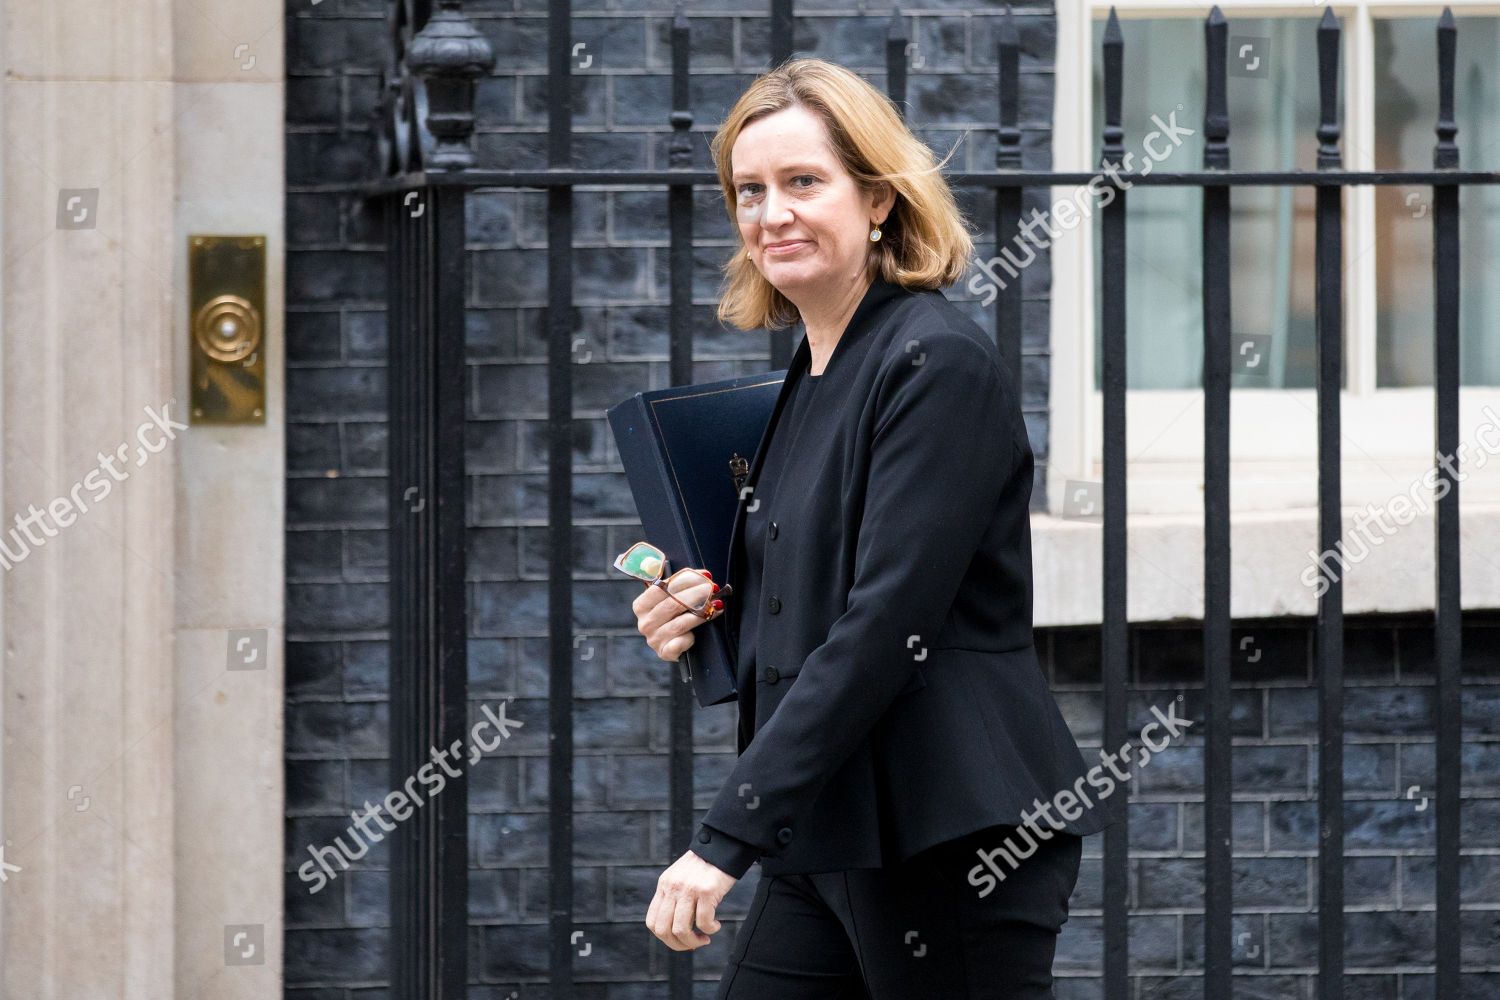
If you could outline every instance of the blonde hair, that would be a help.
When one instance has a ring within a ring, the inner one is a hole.
[[[729,153],[742,130],[754,121],[792,106],[803,107],[823,120],[833,152],[862,191],[872,191],[884,181],[897,194],[890,213],[882,225],[882,239],[871,244],[870,264],[872,275],[909,288],[930,289],[953,284],[964,274],[973,251],[973,239],[941,170],[958,146],[939,162],[903,122],[894,103],[854,72],[824,59],[802,58],[787,62],[757,78],[733,106],[710,145],[731,222],[738,233],[737,199]],[[779,329],[801,320],[797,307],[761,275],[741,243],[724,268],[725,280],[716,317],[741,329]]]

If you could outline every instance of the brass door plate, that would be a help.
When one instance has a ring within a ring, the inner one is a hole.
[[[265,328],[266,238],[262,236],[189,235],[189,346],[191,357],[191,424],[265,424]]]

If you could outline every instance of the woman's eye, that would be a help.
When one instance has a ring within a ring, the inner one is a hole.
[[[743,184],[738,189],[738,197],[742,200],[753,198],[759,195],[761,186],[757,184]],[[799,175],[792,179],[792,185],[805,189],[815,185],[819,179],[814,175]],[[804,180],[807,184],[799,184]]]

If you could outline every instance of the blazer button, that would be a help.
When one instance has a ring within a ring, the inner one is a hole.
[[[774,614],[778,613],[781,608],[781,603],[778,597],[773,595],[769,599],[768,605],[771,613]]]
[[[698,834],[697,840],[702,843],[708,843],[710,840],[710,832],[706,829],[702,829]]]
[[[778,830],[777,835],[778,842],[784,845],[789,843],[792,838],[792,830],[788,827],[783,827]]]
[[[772,540],[776,538],[778,533],[778,524],[774,521],[770,521],[768,529],[769,536]]]
[[[766,666],[762,672],[762,677],[765,682],[769,684],[773,684],[777,682],[780,676],[778,670],[773,666]]]

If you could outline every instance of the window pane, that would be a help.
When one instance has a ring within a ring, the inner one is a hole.
[[[1236,373],[1233,384],[1247,388],[1313,387],[1315,381],[1314,278],[1314,191],[1310,188],[1256,187],[1235,187],[1231,193],[1231,311],[1234,342],[1253,334],[1256,350],[1265,349],[1261,373]],[[1193,388],[1202,385],[1201,245],[1202,192],[1196,187],[1138,187],[1129,191],[1127,217],[1127,386],[1133,389]],[[1245,170],[1314,169],[1317,144],[1316,18],[1235,18],[1231,24],[1228,90],[1231,168]],[[1132,168],[1151,153],[1142,146],[1142,139],[1175,112],[1178,125],[1195,131],[1152,169],[1187,171],[1202,169],[1205,72],[1203,20],[1196,17],[1121,21],[1125,50],[1123,81],[1124,149],[1133,155]],[[1094,21],[1094,147],[1097,158],[1103,123],[1102,21]],[[1095,312],[1096,386],[1101,382],[1100,326]],[[1098,282],[1103,269],[1095,225],[1096,303],[1102,303]]]
[[[1377,318],[1377,379],[1380,386],[1431,386],[1433,381],[1433,249],[1430,187],[1382,186],[1376,188]],[[1376,167],[1381,168],[1432,169],[1438,102],[1435,17],[1374,20],[1375,74]],[[1500,192],[1492,185],[1473,185],[1460,191],[1460,381],[1467,385],[1500,385],[1500,338],[1495,331],[1500,319],[1500,291],[1492,273],[1500,252]],[[1500,170],[1500,137],[1494,128],[1500,105],[1500,77],[1493,57],[1500,40],[1500,18],[1463,16],[1458,20],[1455,86],[1455,112],[1461,166],[1468,169]]]

